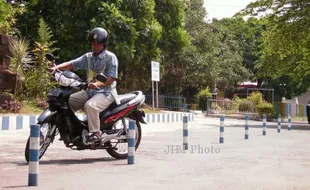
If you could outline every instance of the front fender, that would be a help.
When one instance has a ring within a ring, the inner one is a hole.
[[[56,112],[54,110],[54,112],[52,111],[48,108],[46,108],[42,114],[41,112],[41,114],[38,118],[38,120],[37,118],[39,124],[41,123],[50,122],[53,116]]]

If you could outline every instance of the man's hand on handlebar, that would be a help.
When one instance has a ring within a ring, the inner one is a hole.
[[[96,83],[89,83],[88,86],[89,89],[98,89],[96,90],[100,89]]]
[[[54,74],[55,73],[57,69],[56,70],[56,66],[55,66],[48,68],[48,69],[51,74]]]

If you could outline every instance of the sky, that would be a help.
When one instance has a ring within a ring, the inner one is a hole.
[[[204,0],[204,7],[205,7],[208,14],[207,17],[208,20],[212,20],[212,18],[216,18],[220,19],[222,18],[231,17],[242,9],[246,7],[249,3],[254,2],[256,1],[254,0]]]

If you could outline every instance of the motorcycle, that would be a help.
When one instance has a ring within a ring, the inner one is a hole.
[[[87,89],[88,83],[83,81],[78,75],[70,71],[64,71],[56,70],[52,77],[59,83],[59,87],[48,90],[48,106],[38,118],[37,123],[40,127],[40,141],[39,160],[44,154],[52,142],[54,142],[55,138],[59,133],[60,137],[59,140],[63,141],[65,146],[73,150],[93,150],[102,149],[106,150],[109,155],[117,159],[125,159],[128,155],[128,146],[129,132],[128,128],[130,119],[134,121],[136,125],[135,142],[135,150],[137,150],[140,144],[142,135],[142,131],[140,123],[146,124],[144,119],[145,115],[144,111],[139,109],[145,100],[145,95],[140,91],[134,91],[127,94],[122,94],[118,95],[118,105],[115,100],[108,108],[100,113],[100,129],[102,132],[99,143],[87,143],[85,139],[89,133],[87,118],[80,119],[71,109],[69,103],[69,99],[70,95],[77,91]],[[30,135],[25,148],[25,159],[29,164],[29,157]],[[103,83],[107,80],[105,76],[99,73],[95,78]],[[55,65],[55,57],[51,54],[47,54],[45,57]],[[125,150],[120,150],[122,144]]]

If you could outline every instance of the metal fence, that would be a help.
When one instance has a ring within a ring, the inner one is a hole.
[[[234,114],[238,113],[247,114],[254,114],[255,112],[255,106],[253,102],[249,100],[237,103],[236,101],[228,100],[219,100],[209,99],[207,102],[207,111],[206,109],[207,114]],[[274,103],[273,104],[273,112],[275,117],[277,117],[279,113],[283,116],[287,117],[289,115],[293,117],[307,117],[307,105],[305,104],[294,104],[288,103],[276,102]]]
[[[178,96],[171,96],[163,95],[159,95],[158,98],[158,108],[161,108],[171,110],[183,110],[184,103],[185,105],[186,103],[186,98]],[[152,106],[152,95],[146,95],[145,103],[151,106]],[[156,108],[156,97],[154,97],[154,105]]]
[[[227,100],[229,99],[224,100],[212,99],[208,99],[207,102],[207,111],[206,109],[207,114],[234,114],[238,113],[247,114],[254,114],[254,103],[251,101],[247,101],[240,103],[235,102],[237,101]]]

